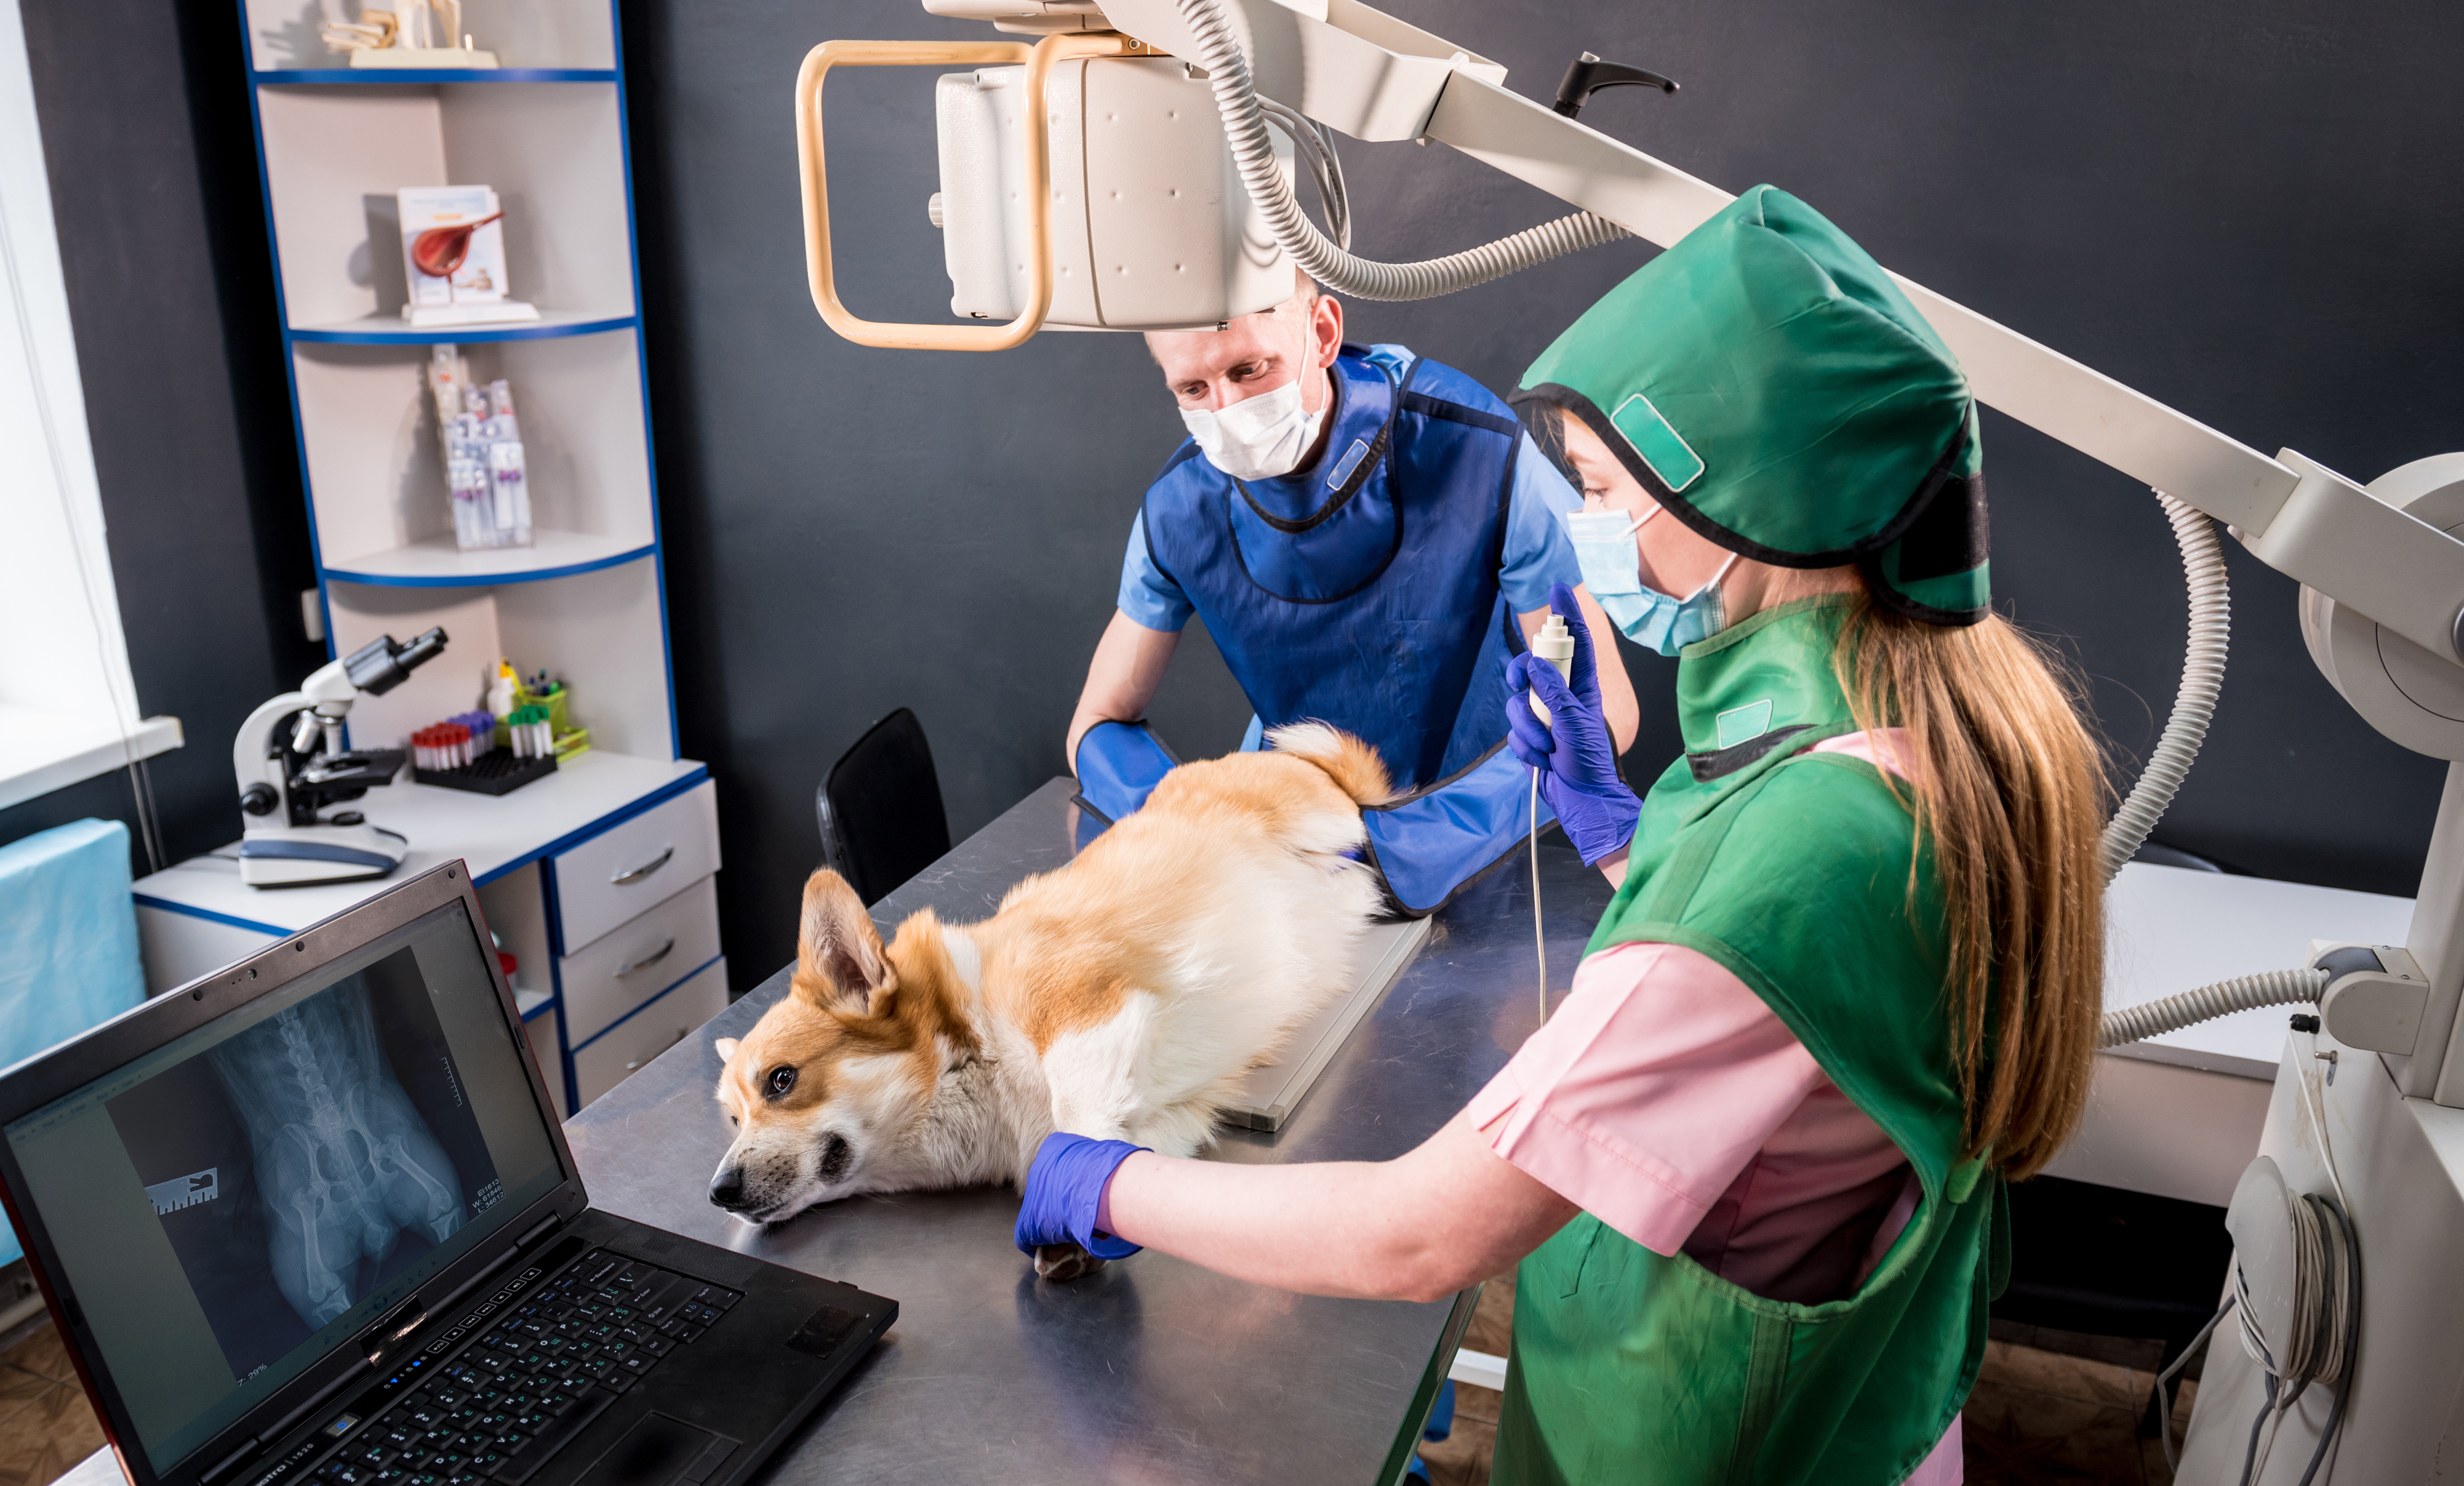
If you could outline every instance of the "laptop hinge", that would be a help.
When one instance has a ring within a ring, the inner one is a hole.
[[[552,1213],[526,1232],[517,1241],[516,1250],[526,1250],[561,1224],[562,1219],[560,1215]]]

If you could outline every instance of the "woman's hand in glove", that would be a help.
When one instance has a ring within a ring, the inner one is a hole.
[[[1099,1267],[1100,1261],[1135,1254],[1139,1247],[1097,1228],[1107,1187],[1118,1166],[1132,1155],[1148,1148],[1118,1141],[1100,1141],[1057,1131],[1044,1139],[1023,1186],[1022,1205],[1014,1231],[1015,1246],[1037,1261],[1038,1272],[1048,1278],[1071,1278]],[[1048,1253],[1074,1244],[1092,1258],[1083,1265],[1071,1263],[1076,1254]]]
[[[1587,865],[1596,865],[1627,849],[1639,819],[1640,801],[1617,777],[1615,748],[1602,709],[1593,641],[1571,588],[1562,583],[1551,587],[1551,610],[1565,619],[1574,643],[1571,678],[1563,681],[1550,663],[1527,653],[1511,657],[1507,668],[1508,743],[1517,757],[1539,772],[1540,789]],[[1546,725],[1529,709],[1535,695],[1551,717]]]

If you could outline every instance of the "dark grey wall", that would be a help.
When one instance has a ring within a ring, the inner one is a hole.
[[[1658,67],[1686,83],[1679,98],[1607,93],[1587,118],[1727,189],[1773,180],[1830,213],[1889,264],[2265,450],[2287,443],[2360,477],[2464,443],[2464,375],[2445,340],[2464,307],[2453,261],[2464,205],[2445,185],[2464,145],[2447,78],[2464,41],[2464,13],[2444,2],[2384,0],[2325,12],[2283,1],[1982,7],[1948,0],[1810,8],[1772,1],[1517,8],[1392,0],[1397,14],[1507,62],[1521,90],[1544,97],[1578,49]],[[935,739],[954,830],[965,833],[1063,766],[1058,741],[1110,601],[1136,495],[1178,436],[1169,404],[1133,339],[1053,334],[994,358],[865,351],[829,334],[804,298],[788,96],[803,47],[827,36],[983,35],[898,0],[635,0],[626,23],[671,601],[686,746],[718,770],[729,858],[726,935],[743,981],[789,953],[796,882],[818,855],[809,795],[823,769],[872,718],[913,704]],[[192,743],[152,765],[173,853],[201,851],[231,833],[226,743],[245,710],[321,658],[298,634],[294,597],[310,577],[235,32],[226,6],[154,0],[29,0],[27,24],[118,581],[143,707],[182,717]],[[2302,654],[2288,581],[2237,560],[2234,661],[2215,736],[2162,834],[2241,868],[2301,880],[2409,893],[2439,774],[2354,721]],[[2118,759],[2134,760],[2160,725],[2179,659],[2180,577],[2154,505],[2124,479],[1997,417],[1989,422],[2000,592],[2014,614],[2078,656]],[[849,303],[879,318],[938,319],[947,295],[922,203],[935,184],[927,75],[888,71],[834,80],[835,186]],[[1353,307],[1357,336],[1406,341],[1505,389],[1562,324],[1645,255],[1627,244],[1430,305]],[[1352,147],[1363,251],[1395,257],[1454,249],[1555,213],[1556,205],[1439,147]],[[1164,732],[1192,753],[1230,746],[1247,709],[1199,639],[1155,709]],[[127,816],[127,783],[114,776],[0,813],[0,841],[82,813]],[[1673,750],[1663,661],[1629,654],[1648,709],[1630,769],[1654,770]]]
[[[294,683],[323,659],[301,632],[296,591],[314,583],[293,447],[236,25],[231,7],[159,0],[27,0],[25,26],[115,580],[142,710],[181,718],[188,744],[148,764],[170,860],[231,840],[240,827],[229,760],[231,736],[254,703]],[[139,874],[146,871],[127,775],[116,772],[0,811],[0,842],[88,814],[128,822]]]
[[[2288,0],[1983,6],[1953,0],[1809,7],[1782,0],[1501,7],[1463,0],[1391,0],[1397,14],[1508,63],[1515,87],[1544,98],[1580,49],[1676,75],[1682,95],[1603,94],[1587,119],[1730,190],[1771,180],[1811,200],[1893,267],[2266,451],[2288,444],[2361,478],[2464,443],[2464,373],[2450,342],[2464,314],[2464,198],[2450,189],[2464,135],[2451,94],[2464,14],[2444,0],[2383,0],[2325,11]],[[727,936],[742,980],[790,954],[796,882],[818,856],[809,795],[825,765],[874,717],[912,704],[934,738],[954,831],[969,832],[1064,765],[1058,743],[1110,601],[1137,494],[1179,434],[1169,403],[1133,339],[1052,333],[999,357],[868,351],[828,333],[804,296],[789,97],[802,51],[827,36],[983,35],[895,0],[834,4],[639,0],[627,31],[684,737],[719,773],[728,855]],[[2441,772],[2371,734],[2317,676],[2300,646],[2290,582],[2237,557],[2233,667],[2215,732],[2162,835],[2240,868],[2291,879],[2411,893]],[[1998,590],[2010,612],[2078,657],[2118,761],[2135,761],[2160,728],[2179,666],[2183,601],[2178,564],[2155,503],[2127,480],[1998,416],[1988,419]],[[927,74],[881,71],[830,82],[834,201],[847,302],[873,318],[937,318],[947,291],[923,205],[935,174]],[[1560,327],[1645,255],[1625,244],[1423,306],[1353,306],[1355,335],[1404,341],[1506,389]],[[1452,250],[1554,213],[1552,202],[1442,148],[1350,147],[1360,249],[1392,257]],[[1230,746],[1246,709],[1212,656],[1183,654],[1155,717],[1190,751]],[[1655,771],[1673,751],[1664,661],[1633,656],[1647,724],[1629,767]]]

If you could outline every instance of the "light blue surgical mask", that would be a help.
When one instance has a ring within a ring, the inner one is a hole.
[[[1608,616],[1630,640],[1668,656],[1676,656],[1683,647],[1711,637],[1727,627],[1718,584],[1738,559],[1733,553],[1715,575],[1682,600],[1646,586],[1640,579],[1639,550],[1633,534],[1662,510],[1657,505],[1638,520],[1620,511],[1587,511],[1569,513],[1565,519],[1584,583]]]

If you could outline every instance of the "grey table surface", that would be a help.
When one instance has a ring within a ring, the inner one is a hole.
[[[594,1206],[898,1300],[896,1325],[768,1468],[774,1481],[1374,1482],[1402,1429],[1447,1324],[1451,1306],[1313,1298],[1233,1280],[1155,1252],[1142,1253],[1072,1285],[1040,1282],[1010,1241],[1017,1195],[1007,1187],[849,1199],[759,1229],[713,1208],[704,1190],[731,1132],[711,1095],[720,1069],[712,1039],[740,1033],[787,990],[784,969],[583,1112],[566,1128]],[[1390,1159],[1416,1145],[1469,1099],[1538,1023],[1529,868],[1521,856],[1465,891],[1278,1134],[1225,1130],[1211,1159],[1252,1163]],[[1073,854],[1072,782],[1057,778],[1029,796],[872,909],[886,936],[904,915],[930,906],[951,922],[988,918],[1007,887]],[[1540,848],[1552,982],[1562,992],[1610,890],[1555,837]]]

